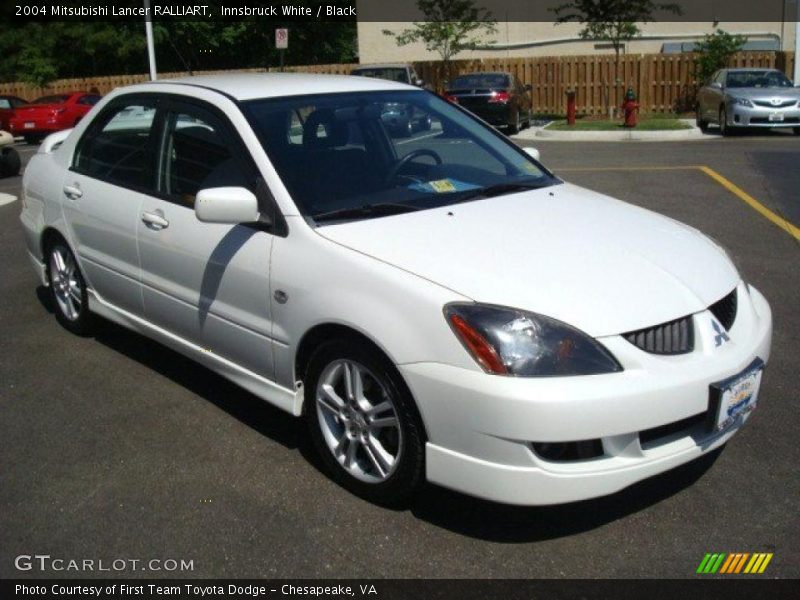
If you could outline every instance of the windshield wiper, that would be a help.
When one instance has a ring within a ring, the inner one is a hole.
[[[313,215],[313,219],[318,222],[333,220],[355,218],[368,218],[406,213],[419,210],[421,208],[399,203],[377,203],[377,204],[346,208],[320,213]]]
[[[502,183],[470,191],[458,198],[457,202],[462,202],[478,198],[488,198],[516,192],[541,188],[547,185],[526,183]]]

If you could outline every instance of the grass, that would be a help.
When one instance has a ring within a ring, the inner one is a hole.
[[[546,128],[550,130],[561,131],[616,131],[624,129],[622,118],[612,120],[595,118],[579,118],[574,126],[567,125],[566,120],[555,121]],[[681,121],[677,115],[639,115],[636,130],[647,131],[660,131],[689,129],[691,126]]]

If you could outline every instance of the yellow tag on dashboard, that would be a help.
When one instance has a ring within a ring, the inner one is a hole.
[[[438,193],[444,193],[457,191],[452,182],[448,179],[443,179],[441,180],[431,181],[427,183]]]

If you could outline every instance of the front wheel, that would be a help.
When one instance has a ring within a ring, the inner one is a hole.
[[[724,107],[720,109],[719,116],[719,126],[721,135],[725,137],[730,136],[734,133],[733,128],[728,125],[727,112]]]
[[[794,127],[793,130],[794,134],[798,136],[800,136],[800,127]]]
[[[325,342],[311,358],[304,382],[306,418],[312,440],[330,475],[345,488],[367,500],[386,505],[403,505],[422,483],[424,472],[424,430],[410,394],[393,364],[364,343],[351,340]]]
[[[93,325],[92,316],[88,308],[88,299],[87,288],[74,256],[70,249],[62,241],[57,241],[48,248],[47,257],[47,273],[51,298],[56,318],[59,323],[68,330],[78,335],[86,335],[90,333]]]

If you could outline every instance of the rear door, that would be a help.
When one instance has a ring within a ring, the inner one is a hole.
[[[252,159],[229,120],[213,106],[198,100],[173,96],[159,117],[160,140],[157,170],[158,195],[144,200],[137,221],[146,319],[186,340],[268,378],[273,376],[269,268],[273,236],[269,227],[260,225],[234,225],[203,223],[196,218],[194,210],[195,197],[200,189],[231,186],[247,188],[263,199],[265,192]]]
[[[73,249],[77,254],[89,286],[105,301],[135,314],[141,314],[143,309],[140,285],[140,272],[136,233],[142,202],[154,188],[154,119],[158,100],[156,95],[126,95],[113,100],[89,127],[77,144],[71,167],[66,173],[62,188],[64,213],[70,232]]]

